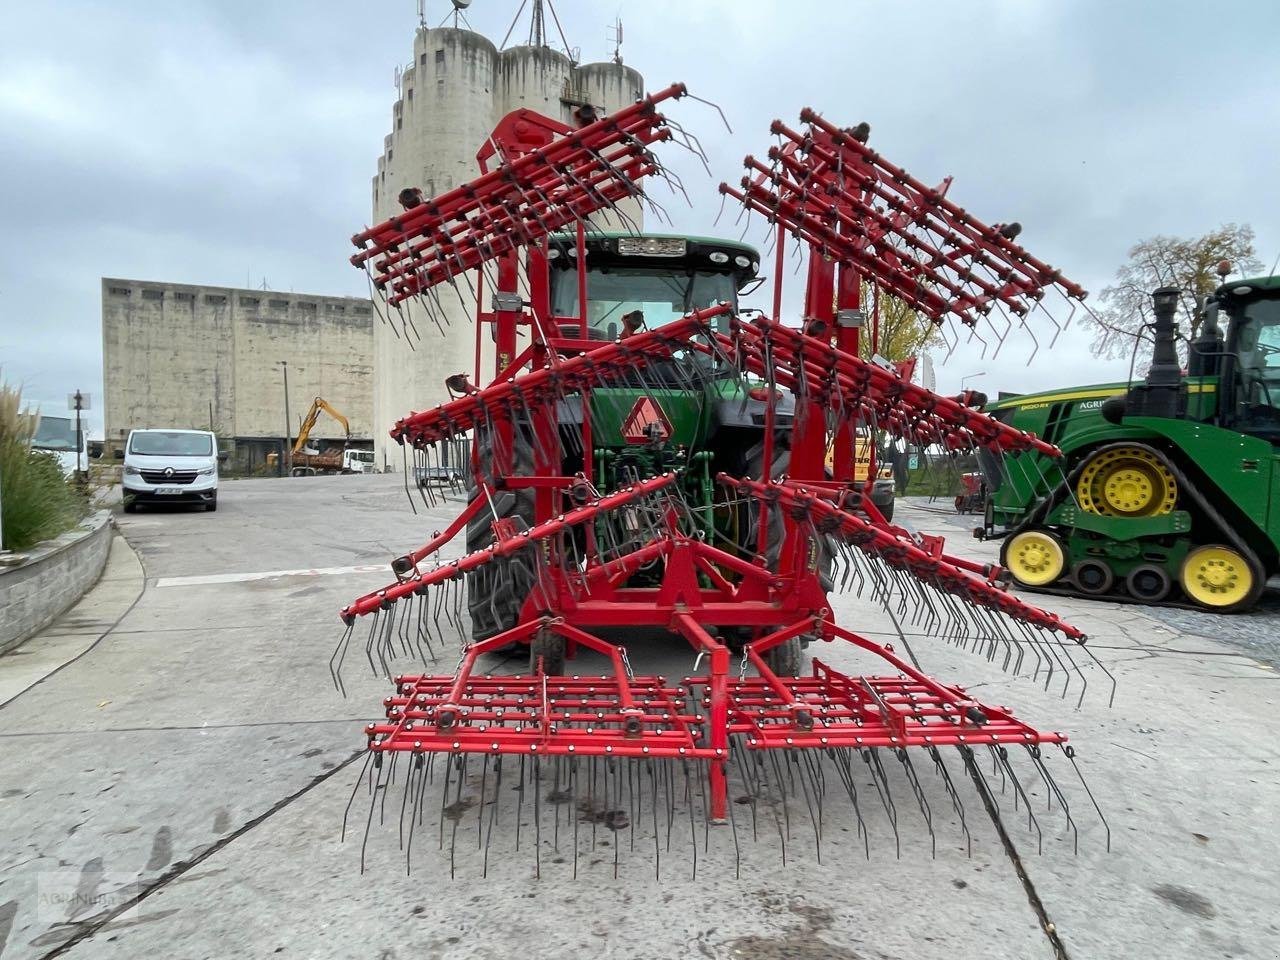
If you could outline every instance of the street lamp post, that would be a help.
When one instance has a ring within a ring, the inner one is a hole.
[[[978,378],[986,375],[986,372],[979,372],[962,377],[960,387],[962,394],[965,388],[965,383],[969,380]]]
[[[291,442],[291,418],[289,408],[289,395],[287,371],[287,361],[282,360],[280,363],[282,367],[284,395],[284,407],[286,422],[283,455],[281,459],[283,465],[283,474],[286,476],[290,475],[292,466],[291,459],[292,451]]]

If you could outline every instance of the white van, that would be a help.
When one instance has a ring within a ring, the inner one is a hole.
[[[125,512],[134,512],[139,504],[182,503],[203,505],[208,512],[216,510],[219,459],[215,434],[205,431],[182,430],[140,429],[131,431],[124,449],[116,451],[117,459],[123,459],[123,504]]]

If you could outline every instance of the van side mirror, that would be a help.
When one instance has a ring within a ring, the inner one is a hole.
[[[116,448],[114,451],[114,459],[123,461],[125,458],[125,450],[122,448]]]
[[[225,451],[220,451],[217,455],[217,460],[221,463],[226,462],[229,458],[229,452]]]

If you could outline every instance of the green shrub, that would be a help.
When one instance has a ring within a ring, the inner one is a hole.
[[[31,449],[31,442],[37,423],[36,415],[22,408],[20,390],[0,383],[0,530],[3,534],[3,546],[10,550],[25,550],[41,541],[55,537],[76,525],[87,512],[87,501],[64,476],[59,459],[55,454]]]

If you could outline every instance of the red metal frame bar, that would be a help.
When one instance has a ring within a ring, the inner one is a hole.
[[[1054,614],[1026,603],[982,577],[977,576],[965,565],[944,554],[934,555],[923,549],[903,533],[897,533],[889,526],[870,522],[827,501],[819,490],[811,490],[795,481],[784,481],[765,484],[720,473],[717,481],[758,498],[774,501],[794,520],[804,517],[821,531],[835,533],[865,552],[879,557],[890,565],[977,605],[1003,614],[1018,621],[1060,633],[1081,643],[1086,638],[1083,633]]]
[[[342,609],[342,618],[349,623],[356,617],[370,614],[432,585],[453,579],[486,564],[496,557],[503,557],[524,549],[532,543],[549,539],[577,525],[590,521],[603,511],[614,509],[669,486],[675,479],[674,474],[665,474],[638,483],[568,512],[509,538],[499,540],[487,548],[474,552],[429,571],[395,583],[363,596]]]
[[[515,377],[508,377],[469,395],[398,420],[390,432],[393,439],[418,445],[431,443],[468,432],[478,423],[502,419],[512,410],[523,410],[590,387],[654,361],[668,359],[676,350],[688,348],[693,334],[706,331],[708,322],[731,311],[730,304],[721,304],[697,311],[683,319],[631,337],[598,345],[590,351]]]
[[[1024,318],[1049,288],[1056,288],[1069,298],[1083,300],[1088,292],[1014,242],[1001,226],[988,226],[945,197],[950,181],[937,188],[928,187],[879,155],[854,134],[835,127],[809,108],[800,115],[809,128],[801,133],[776,120],[770,130],[785,142],[769,151],[770,166],[748,156],[744,162],[749,174],[738,189],[722,183],[720,190],[811,245],[811,259],[830,258],[857,269],[936,322],[951,314],[972,327],[995,303]]]

